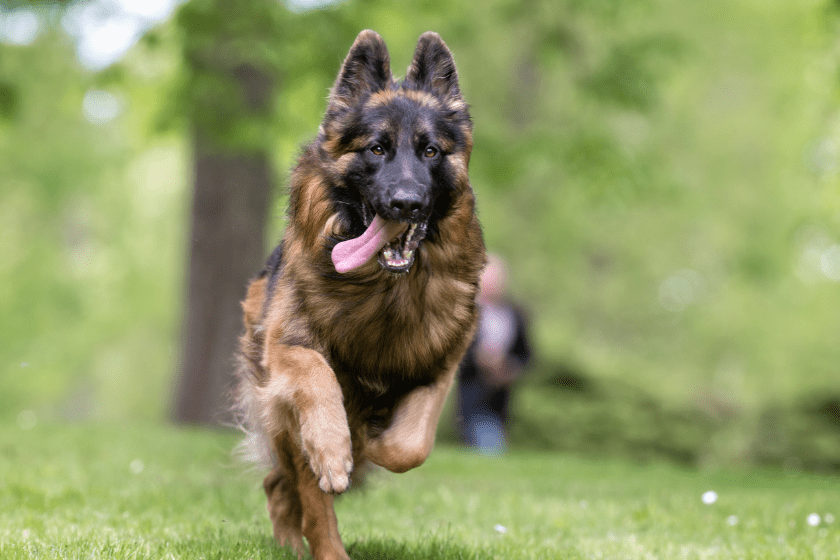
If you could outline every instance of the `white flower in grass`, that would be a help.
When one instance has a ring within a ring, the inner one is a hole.
[[[499,534],[504,534],[507,532],[507,528],[504,526],[500,524],[496,524],[494,528],[496,532],[501,533]]]
[[[727,524],[731,526],[736,526],[739,522],[739,518],[735,515],[730,515],[727,519]]]
[[[818,526],[821,522],[821,518],[819,514],[816,513],[812,513],[808,515],[807,520],[808,525],[814,527]]]
[[[704,504],[709,505],[713,504],[717,501],[718,497],[717,492],[711,490],[706,492],[702,496],[702,500]]]

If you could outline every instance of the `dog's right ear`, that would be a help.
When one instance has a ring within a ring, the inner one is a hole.
[[[456,68],[451,52],[438,34],[434,32],[426,32],[419,38],[412,62],[409,68],[405,81],[412,87],[439,95],[441,98],[459,102],[463,105]]]
[[[333,110],[345,108],[355,105],[363,98],[375,92],[387,88],[393,81],[390,66],[389,54],[382,38],[375,32],[371,30],[365,30],[358,35],[343,64],[330,94],[329,108]]]

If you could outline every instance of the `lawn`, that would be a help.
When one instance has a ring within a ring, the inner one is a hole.
[[[366,486],[338,500],[338,515],[345,543],[353,559],[536,559],[540,558],[785,559],[835,559],[840,548],[840,485],[837,479],[789,471],[690,471],[666,463],[636,464],[620,460],[596,460],[563,455],[515,452],[500,458],[488,458],[441,445],[423,467],[401,476],[374,472]],[[257,472],[247,472],[230,457],[236,434],[153,426],[115,425],[0,425],[0,559],[40,558],[223,559],[292,558],[273,544]]]

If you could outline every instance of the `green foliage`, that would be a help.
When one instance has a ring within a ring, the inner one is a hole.
[[[151,147],[137,131],[144,117],[144,88],[110,84],[104,86],[121,103],[122,113],[109,123],[95,124],[84,119],[83,104],[86,92],[104,87],[77,67],[72,51],[64,38],[51,32],[29,47],[0,46],[0,74],[7,76],[18,93],[14,118],[0,122],[0,230],[3,258],[0,267],[0,341],[0,417],[15,417],[22,409],[77,418],[125,416],[160,418],[165,410],[172,349],[176,336],[179,262],[183,235],[179,209],[183,185],[181,148],[176,140],[162,139]]]
[[[526,386],[517,397],[517,404],[528,403],[513,409],[517,412],[511,427],[511,443],[515,446],[564,450],[592,456],[612,455],[630,457],[643,461],[666,458],[677,463],[694,466],[708,462],[718,462],[726,458],[709,456],[714,452],[709,447],[715,433],[721,429],[723,422],[703,410],[681,410],[674,408],[628,384],[603,385],[587,382],[583,386],[569,387],[561,384],[556,380]]]
[[[14,84],[8,83],[0,83],[0,118],[5,119],[11,119],[15,115],[18,103],[18,95]]]
[[[4,0],[2,8],[11,9],[33,6],[35,7],[52,6],[66,6],[77,0]]]
[[[837,474],[840,468],[840,400],[835,396],[811,395],[783,404],[770,404],[753,412],[738,410],[734,404],[712,394],[706,395],[692,403],[676,404],[625,382],[606,382],[579,377],[571,372],[526,384],[515,395],[509,438],[514,448],[553,449],[594,457],[616,456],[631,457],[644,462],[662,460],[689,466],[725,465],[742,468],[747,465],[765,465],[787,469],[791,472],[808,471]],[[453,442],[454,433],[443,432],[442,436]]]
[[[645,111],[651,109],[659,100],[658,85],[663,77],[663,71],[667,71],[674,56],[680,53],[681,42],[674,36],[657,36],[653,35],[631,40],[615,46],[597,70],[586,79],[585,83],[595,97],[627,110]]]
[[[616,460],[585,460],[529,451],[491,459],[449,447],[438,447],[422,467],[404,474],[374,473],[363,487],[337,499],[337,513],[344,543],[355,560],[433,559],[438,560],[593,558],[748,558],[796,560],[833,558],[840,545],[837,506],[840,494],[833,479],[771,471],[692,471],[659,464],[640,465]],[[0,555],[9,560],[44,558],[141,558],[292,559],[292,555],[274,545],[258,473],[246,473],[229,458],[235,438],[229,434],[123,426],[37,426],[27,431],[7,424],[0,426]]]
[[[194,0],[180,7],[176,20],[180,29],[184,63],[181,88],[173,98],[179,105],[169,113],[182,115],[190,125],[211,136],[215,144],[236,149],[265,150],[273,146],[276,135],[274,102],[271,98],[274,84],[279,81],[280,47],[284,38],[282,31],[283,12],[278,2],[270,0]]]
[[[184,146],[196,123],[231,145],[273,149],[280,172],[292,166],[301,144],[315,135],[335,73],[359,29],[376,28],[389,45],[395,75],[403,73],[420,32],[439,31],[453,51],[476,128],[471,175],[488,246],[508,259],[513,293],[532,310],[537,365],[517,402],[531,423],[516,436],[526,444],[546,443],[589,452],[595,439],[620,453],[636,454],[632,442],[725,462],[747,455],[783,463],[786,453],[823,464],[837,455],[831,429],[807,410],[820,406],[810,395],[836,393],[836,364],[840,362],[836,245],[840,244],[836,32],[837,14],[818,1],[697,3],[555,0],[422,3],[351,0],[320,10],[295,14],[270,1],[193,0],[182,6],[175,19],[149,32],[122,62],[95,76],[79,70],[63,37],[47,32],[29,48],[0,44],[0,315],[0,378],[0,418],[34,410],[39,417],[162,418],[178,348],[189,155]],[[226,62],[243,56],[274,85],[274,95],[263,110],[241,111],[242,91]],[[80,113],[84,94],[91,88],[109,91],[125,103],[122,115],[107,124],[91,124]],[[545,392],[546,378],[571,364],[600,388],[597,397]],[[711,415],[692,426],[688,419],[709,403],[727,410],[732,422]],[[282,232],[283,196],[272,211],[271,242]],[[600,414],[622,428],[619,440],[595,423]],[[562,436],[538,425],[567,425]]]

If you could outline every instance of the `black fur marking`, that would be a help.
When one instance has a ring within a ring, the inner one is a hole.
[[[438,34],[429,32],[422,35],[416,48],[412,64],[406,77],[406,83],[415,89],[428,92],[441,97],[443,99],[462,99],[458,83],[458,76],[452,55]]]
[[[344,129],[339,139],[339,146],[341,149],[345,149],[357,138],[361,138],[369,135],[371,131],[368,126],[363,120],[364,115],[359,110],[357,106],[355,114],[351,122],[351,125]]]
[[[346,58],[333,88],[331,99],[353,105],[358,105],[362,98],[387,87],[393,82],[390,66],[390,60],[388,51],[380,36],[374,32],[368,31],[360,34]]]
[[[261,278],[268,276],[268,284],[266,290],[266,298],[265,307],[267,308],[270,304],[274,290],[282,268],[283,258],[283,241],[281,240],[277,247],[273,251],[259,276]]]

